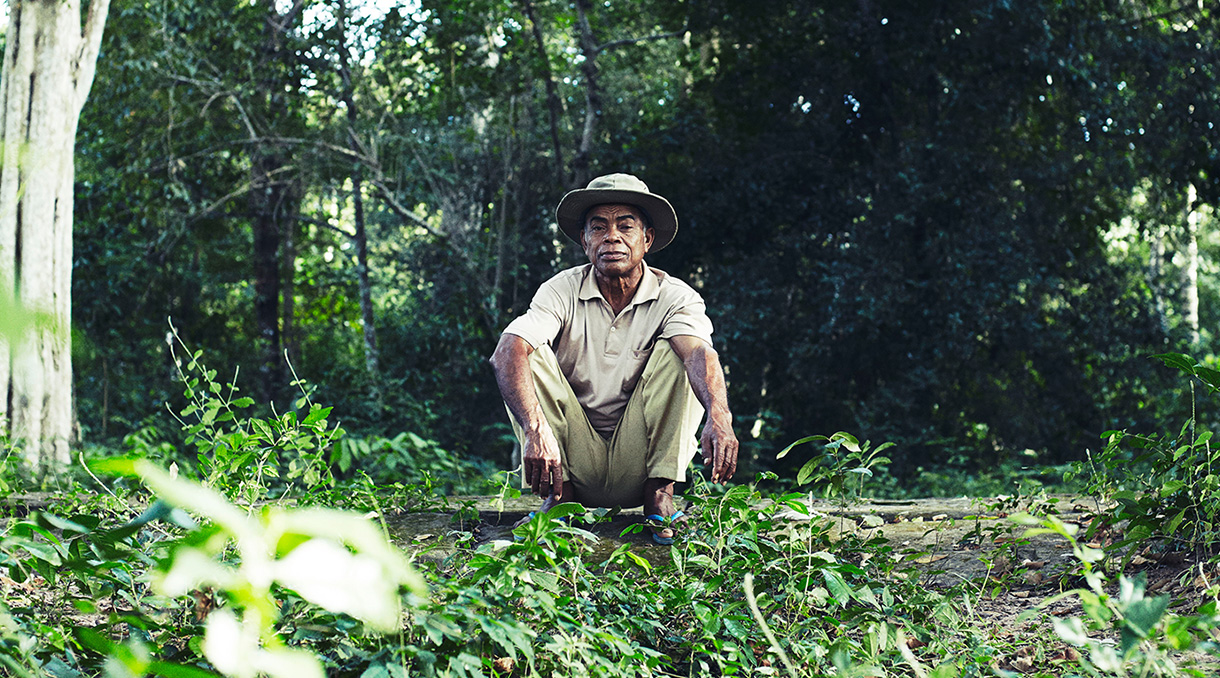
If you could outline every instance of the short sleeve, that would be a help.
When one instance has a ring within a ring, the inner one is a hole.
[[[526,313],[513,320],[502,333],[521,337],[534,349],[553,342],[558,336],[568,315],[568,304],[560,291],[557,278],[552,278],[541,285],[535,294]]]
[[[701,339],[711,346],[713,329],[710,319],[707,315],[705,305],[701,297],[692,289],[683,285],[684,289],[672,308],[661,328],[660,338],[667,339],[676,336],[691,336]]]

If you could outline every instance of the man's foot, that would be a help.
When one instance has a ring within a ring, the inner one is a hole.
[[[563,482],[560,495],[551,495],[546,497],[542,505],[535,511],[531,512],[512,525],[512,530],[527,523],[540,513],[545,513],[558,504],[577,501],[573,484],[570,482]]]
[[[674,526],[686,522],[687,518],[684,513],[676,509],[673,498],[674,481],[661,478],[650,478],[645,483],[643,495],[643,509],[651,531],[654,542],[664,545],[672,544],[675,533]]]

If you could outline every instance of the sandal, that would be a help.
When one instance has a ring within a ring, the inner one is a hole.
[[[683,510],[677,510],[673,514],[666,518],[658,514],[652,514],[645,516],[645,518],[651,531],[651,535],[654,542],[659,545],[672,545],[674,541],[673,537],[666,537],[661,535],[657,530],[661,530],[668,529],[676,532],[676,521],[686,515]]]

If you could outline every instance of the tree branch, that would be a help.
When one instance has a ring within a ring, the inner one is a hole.
[[[1142,17],[1138,17],[1120,22],[1119,26],[1127,26],[1170,18],[1190,10],[1199,10],[1200,4],[1195,0],[1188,0],[1181,5],[1163,12]]]
[[[598,83],[598,72],[596,60],[598,54],[596,40],[588,19],[589,4],[588,0],[575,0],[580,34],[580,42],[585,59],[581,66],[585,78],[586,100],[586,107],[583,131],[580,141],[578,152],[573,162],[572,184],[568,188],[584,187],[588,180],[591,150],[601,107],[601,95]]]
[[[543,78],[547,94],[547,102],[552,144],[555,155],[556,179],[561,185],[565,184],[565,166],[559,134],[559,119],[563,114],[562,103],[557,93],[557,87],[551,69],[543,37],[532,0],[522,0],[526,15],[531,24],[534,39],[543,69]]]
[[[642,42],[662,40],[672,38],[681,37],[687,33],[688,29],[684,27],[682,30],[667,33],[638,37],[621,39],[608,42],[598,46],[594,49],[595,53],[599,53],[624,46]]]
[[[99,52],[110,0],[94,0],[90,4],[83,31],[81,44],[75,56],[74,69],[76,73],[74,97],[78,113],[82,109],[93,81],[96,70],[96,63]]]

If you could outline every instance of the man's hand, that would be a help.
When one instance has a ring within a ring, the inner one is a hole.
[[[510,334],[503,334],[490,361],[495,371],[499,388],[507,407],[522,428],[524,435],[522,458],[525,482],[541,497],[559,497],[562,491],[563,473],[559,445],[538,401],[528,361],[533,349],[524,339]]]
[[[709,417],[701,435],[703,464],[711,470],[711,483],[722,483],[732,478],[736,469],[739,443],[730,425],[719,422],[720,417]]]
[[[522,456],[526,483],[530,486],[535,494],[543,498],[558,497],[562,492],[563,475],[559,445],[549,425],[543,420],[538,428],[526,432]]]

